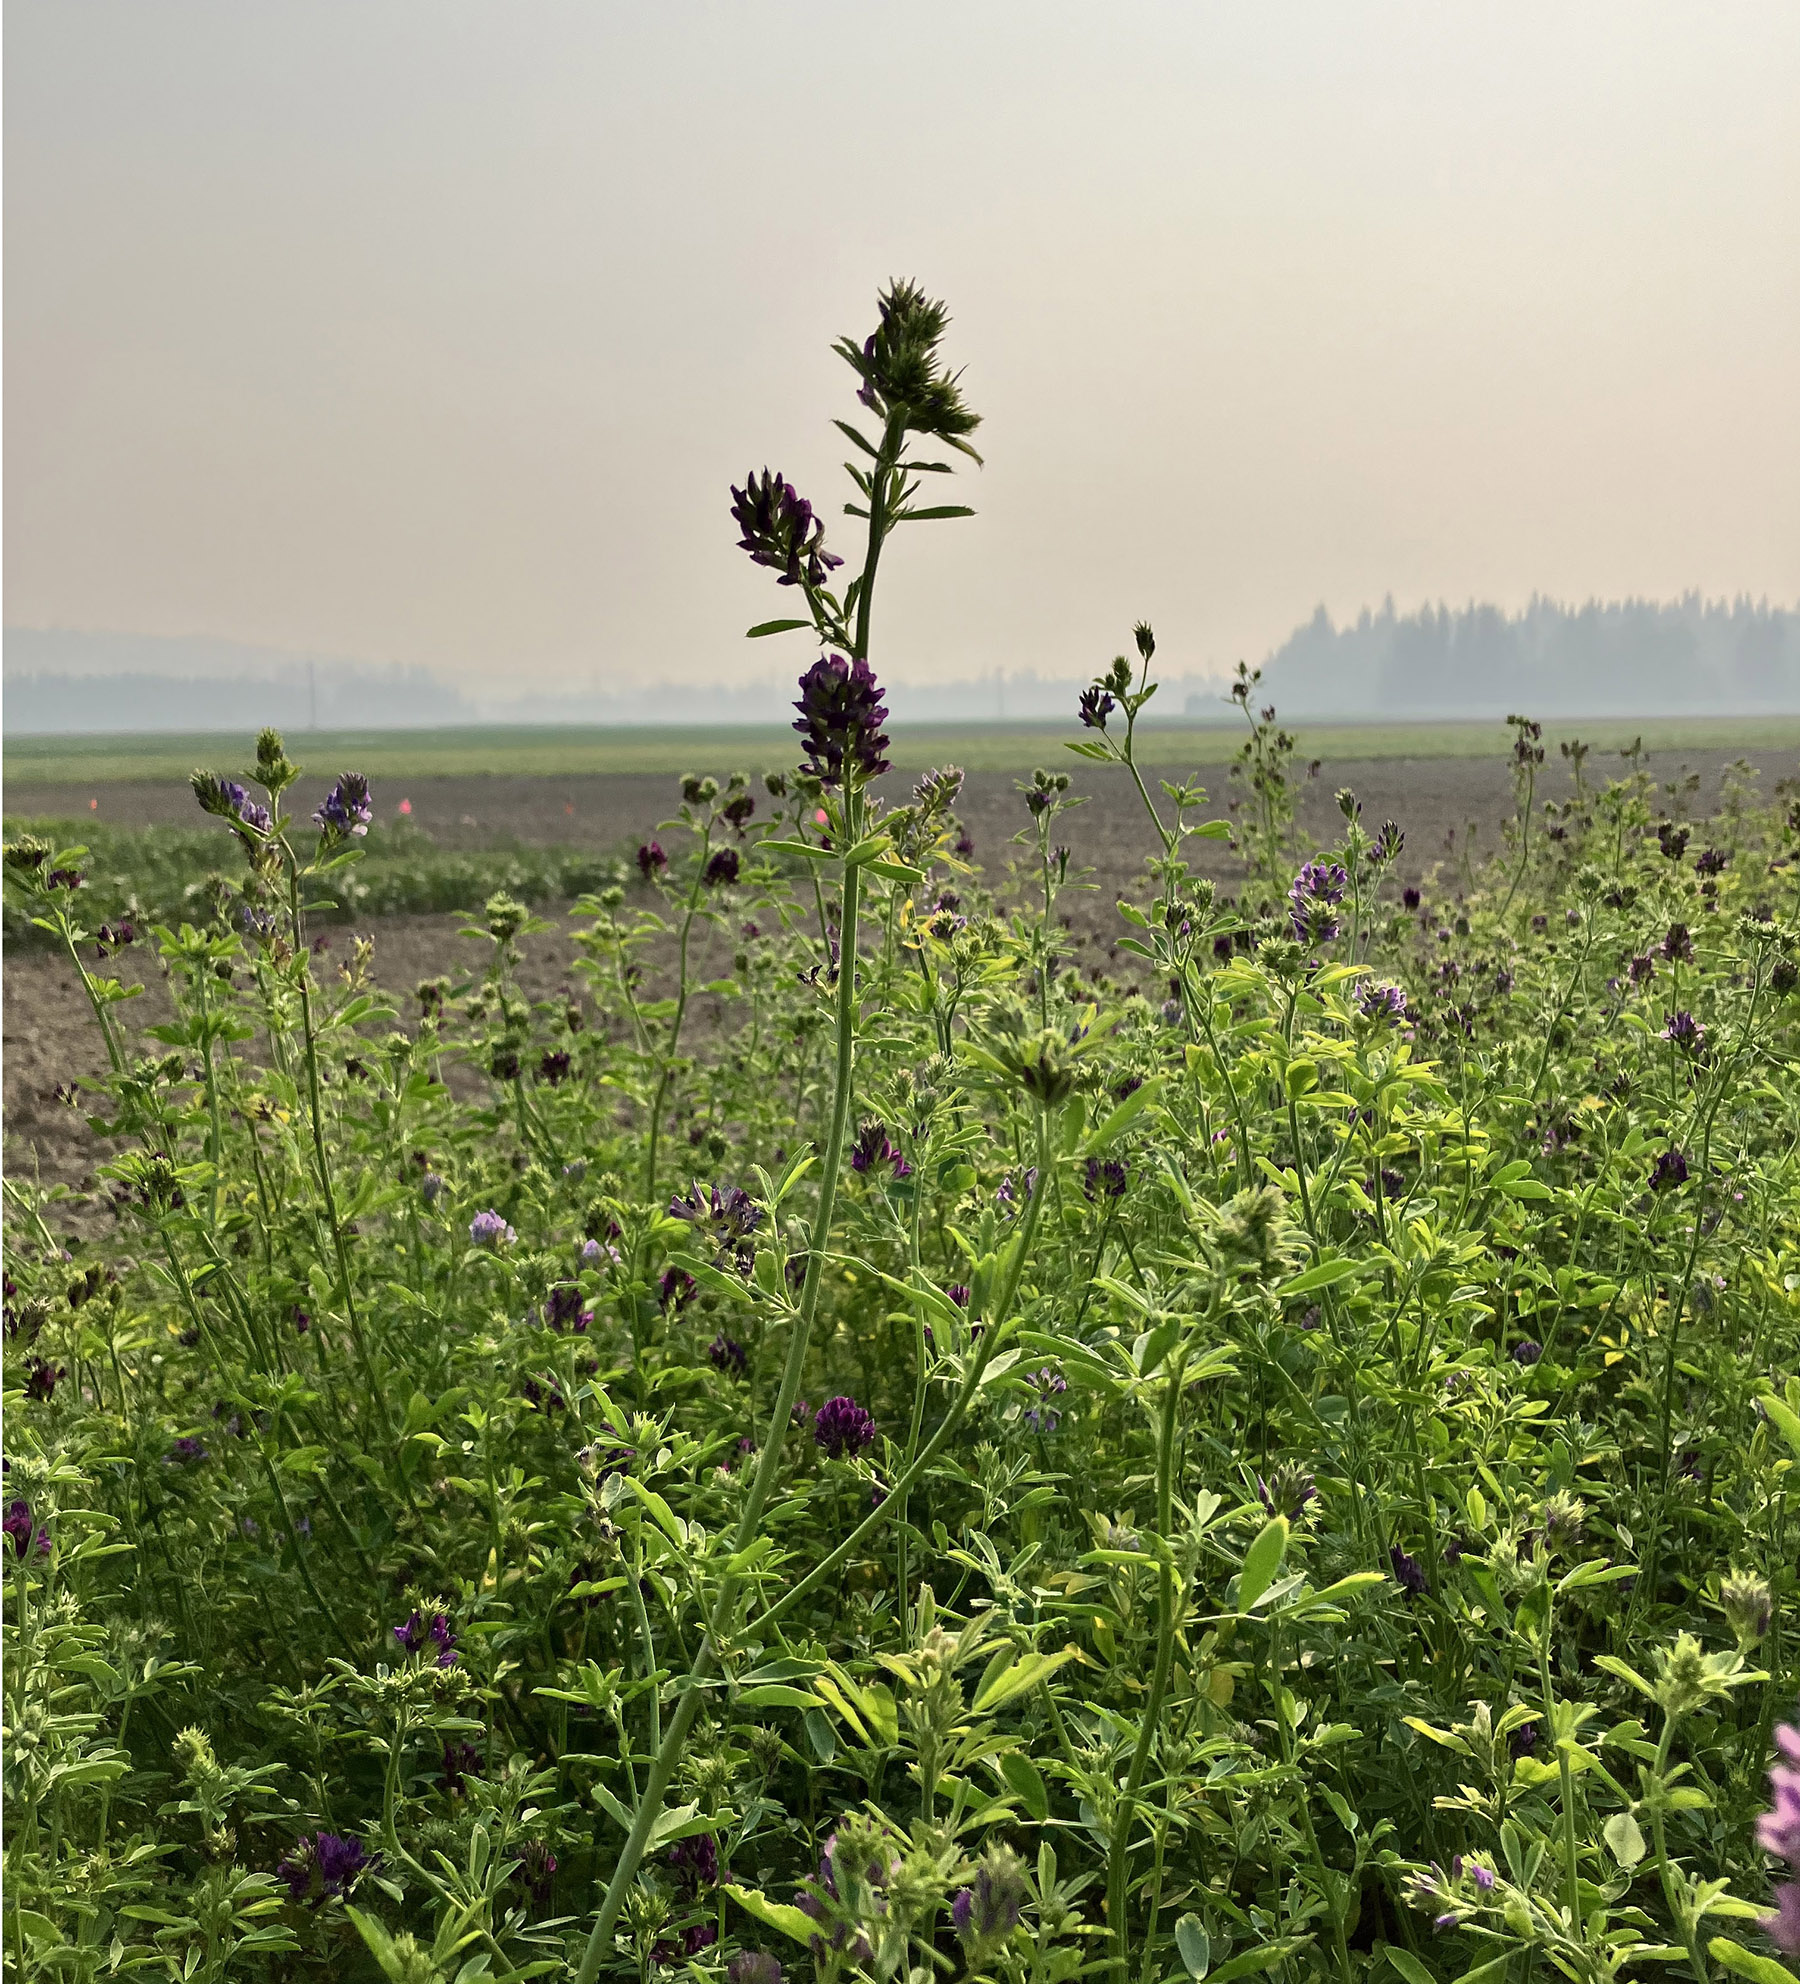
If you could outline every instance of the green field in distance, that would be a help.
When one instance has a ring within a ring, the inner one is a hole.
[[[290,754],[317,772],[353,767],[383,778],[715,772],[790,764],[798,751],[792,731],[773,725],[693,727],[505,726],[289,733]],[[244,733],[8,737],[4,747],[4,775],[13,786],[183,779],[197,764],[239,772],[253,756],[253,740]],[[902,771],[953,762],[971,770],[1020,771],[1059,761],[1061,743],[1084,735],[1072,712],[1069,721],[894,726],[891,757]],[[1490,757],[1506,753],[1511,737],[1500,721],[1405,723],[1296,723],[1293,727],[1302,756],[1336,763],[1383,758]],[[1648,750],[1766,751],[1800,748],[1800,716],[1546,722],[1547,745],[1578,735],[1601,752],[1618,751],[1639,737]],[[1140,734],[1142,761],[1169,771],[1229,761],[1246,735],[1243,724],[1216,722],[1147,724]]]

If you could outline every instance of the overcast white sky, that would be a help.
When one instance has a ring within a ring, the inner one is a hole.
[[[907,273],[946,297],[988,468],[965,479],[977,520],[919,528],[884,565],[877,663],[914,681],[1004,669],[1085,674],[1150,615],[1172,672],[1258,658],[1316,606],[1684,591],[1800,597],[1800,6],[1767,4],[1167,4],[643,5],[6,0],[6,622],[236,639],[437,667],[463,681],[545,689],[805,664],[738,636],[782,604],[733,545],[726,484],[765,462],[786,470],[848,537],[831,415],[855,411],[830,338],[868,329],[877,283]]]

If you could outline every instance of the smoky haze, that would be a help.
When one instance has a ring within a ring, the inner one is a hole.
[[[330,4],[280,7],[12,0],[6,13],[8,626],[227,643],[367,667],[369,694],[417,669],[472,708],[519,697],[626,700],[679,684],[711,708],[787,666],[740,632],[780,604],[733,546],[726,485],[766,462],[788,472],[855,553],[830,415],[854,410],[830,337],[867,328],[878,283],[908,273],[946,297],[988,467],[957,478],[978,518],[914,531],[885,564],[877,661],[918,685],[1084,677],[1149,616],[1175,678],[1266,657],[1324,606],[1339,634],[1391,595],[1402,618],[1438,600],[1483,602],[1517,620],[1535,599],[1800,598],[1800,10],[1781,4],[1421,9],[1378,5],[798,8]]]

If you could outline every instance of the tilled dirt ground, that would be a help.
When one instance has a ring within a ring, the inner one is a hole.
[[[65,960],[16,948],[4,960],[4,1162],[9,1173],[82,1187],[102,1155],[80,1112],[57,1098],[57,1089],[104,1067],[104,1056],[90,1011]],[[636,844],[675,809],[676,781],[658,775],[561,779],[505,777],[418,780],[402,792],[377,793],[383,815],[408,797],[411,821],[446,846],[490,846],[499,841],[611,850]],[[1354,787],[1370,829],[1392,817],[1407,831],[1403,878],[1418,881],[1466,844],[1473,824],[1477,853],[1493,851],[1513,804],[1509,766],[1501,761],[1447,759],[1369,760],[1324,765],[1303,789],[1301,823],[1323,842],[1339,829],[1333,794],[1342,784]],[[1122,771],[1046,753],[1049,766],[1072,773],[1072,793],[1088,797],[1056,824],[1089,888],[1064,896],[1063,906],[1081,942],[1105,947],[1120,933],[1113,902],[1121,891],[1137,891],[1154,841],[1140,803]],[[481,949],[458,934],[462,916],[384,918],[373,926],[376,978],[405,1001],[419,980],[479,969]],[[9,811],[79,820],[95,795],[108,824],[193,824],[197,816],[186,787],[172,783],[83,789],[32,785],[11,792]],[[1009,845],[1028,819],[1012,776],[974,772],[958,807],[989,881],[997,886],[1024,849]],[[1682,803],[1692,816],[1710,812],[1733,759],[1718,753],[1654,754],[1646,764],[1661,785],[1698,784]],[[575,951],[566,917],[550,909],[551,932],[528,941],[524,985],[534,997],[549,997],[570,980]],[[145,1025],[168,1015],[155,958],[139,949],[119,961],[128,977],[148,981],[144,998],[125,1009]],[[1228,887],[1242,874],[1242,861],[1221,841],[1191,842],[1193,864]],[[1758,759],[1762,791],[1800,778],[1800,753],[1785,750]],[[1553,762],[1540,780],[1539,797],[1561,799],[1570,789],[1565,767]],[[1213,767],[1208,811],[1222,811],[1235,791]],[[353,933],[339,928],[327,934],[334,954],[348,954]],[[1616,759],[1588,766],[1596,783],[1618,772]],[[905,797],[906,779],[884,782],[890,802]],[[303,788],[296,801],[310,811],[316,796]]]

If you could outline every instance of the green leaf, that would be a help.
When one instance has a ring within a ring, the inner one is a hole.
[[[1258,1973],[1271,1968],[1315,1939],[1307,1936],[1276,1939],[1236,1955],[1210,1973],[1210,1984],[1230,1984],[1233,1979]]]
[[[1647,1848],[1640,1829],[1631,1813],[1622,1811],[1609,1818],[1602,1831],[1608,1847],[1621,1867],[1627,1869],[1637,1866],[1645,1856]]]
[[[972,507],[960,505],[944,505],[904,511],[901,515],[900,521],[933,520],[973,516],[976,512]]]
[[[1385,1946],[1383,1953],[1389,1964],[1407,1984],[1438,1984],[1438,1980],[1426,1965],[1408,1950],[1390,1944]]]
[[[979,1715],[990,1714],[1006,1702],[1035,1687],[1074,1658],[1074,1648],[1066,1648],[1054,1655],[1032,1652],[1011,1663],[990,1679],[986,1679],[971,1705],[971,1712]]]
[[[1781,1435],[1796,1456],[1800,1456],[1800,1416],[1772,1393],[1766,1393],[1758,1397],[1757,1402],[1765,1416]]]
[[[1048,1820],[1050,1811],[1048,1791],[1041,1773],[1023,1751],[1009,1751],[998,1760],[1001,1774],[1009,1788],[1019,1799],[1034,1822],[1042,1824]]]
[[[1737,1975],[1753,1980],[1755,1984],[1800,1984],[1793,1972],[1775,1959],[1751,1952],[1728,1938],[1715,1936],[1707,1945],[1709,1954],[1728,1970]]]
[[[1276,1290],[1277,1298],[1283,1300],[1333,1286],[1358,1274],[1362,1265],[1354,1260],[1340,1260],[1319,1262]]]
[[[1283,1560],[1290,1532],[1287,1517],[1277,1515],[1267,1523],[1252,1542],[1246,1552],[1239,1583],[1236,1608],[1240,1613],[1250,1611],[1273,1582]]]
[[[1206,1977],[1210,1962],[1210,1938],[1199,1917],[1189,1912],[1178,1919],[1174,1931],[1177,1949],[1184,1967],[1197,1984]]]
[[[760,638],[779,633],[811,627],[813,622],[802,619],[778,619],[757,624],[746,631],[746,638]]]
[[[759,1891],[728,1882],[723,1887],[735,1902],[756,1920],[806,1947],[818,1935],[818,1923],[797,1906],[771,1902]]]

